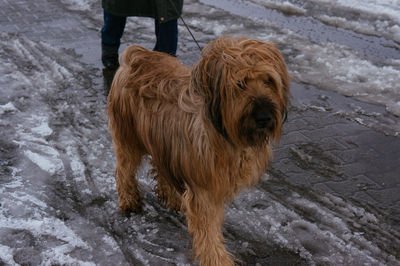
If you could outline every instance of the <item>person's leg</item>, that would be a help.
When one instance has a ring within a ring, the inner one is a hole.
[[[104,12],[104,25],[101,30],[102,54],[102,59],[103,65],[107,68],[114,68],[118,67],[118,51],[120,44],[120,40],[123,34],[126,22],[126,17],[122,17],[113,15],[105,11]]]
[[[176,56],[177,47],[178,39],[178,26],[177,21],[176,19],[163,23],[161,23],[157,20],[155,20],[155,32],[157,41],[155,46],[153,50],[163,52],[174,56]]]

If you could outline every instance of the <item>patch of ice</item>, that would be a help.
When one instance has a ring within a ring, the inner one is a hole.
[[[239,228],[249,239],[259,241],[266,241],[277,244],[299,254],[303,258],[311,265],[376,265],[395,264],[400,262],[393,256],[389,254],[374,243],[362,232],[366,230],[383,230],[378,228],[379,220],[372,214],[361,208],[356,207],[330,194],[318,196],[314,195],[312,201],[295,192],[283,197],[275,198],[279,193],[273,196],[267,192],[256,189],[250,194],[242,194],[235,200],[233,206],[227,210],[227,224]],[[351,221],[362,225],[363,231],[358,231],[356,227],[352,227]],[[381,235],[384,242],[390,239],[384,240],[387,236],[385,232]]]
[[[59,157],[59,153],[55,148],[51,147],[49,143],[44,139],[42,138],[38,138],[32,135],[32,133],[25,133],[19,132],[19,134],[20,140],[15,140],[13,141],[14,143],[19,145],[21,147],[19,148],[24,148],[47,155],[53,158],[57,158]]]
[[[47,172],[52,175],[63,170],[64,168],[61,160],[57,158],[51,157],[46,157],[41,155],[37,153],[35,153],[29,150],[25,150],[24,153],[29,159],[43,170]]]
[[[18,174],[21,170],[21,169],[14,167],[10,167],[12,179],[11,179],[12,181],[8,183],[6,183],[1,186],[0,187],[0,192],[3,193],[6,188],[12,188],[10,189],[18,188],[23,186],[22,180],[20,176]]]
[[[47,123],[46,124],[42,124],[36,127],[32,128],[32,131],[42,136],[48,136],[52,134],[53,132],[53,130],[49,127]]]
[[[400,66],[398,65],[379,67],[368,61],[359,57],[347,48],[341,45],[331,43],[327,43],[323,46],[303,43],[301,45],[302,53],[298,56],[291,57],[292,70],[296,70],[292,74],[300,81],[338,92],[344,95],[352,96],[374,103],[385,105],[389,111],[400,117],[400,111],[395,108],[390,108],[400,101],[400,92],[398,88],[400,73]]]
[[[24,219],[8,218],[4,216],[0,216],[0,223],[3,227],[7,227],[17,229],[27,230],[31,232],[36,236],[45,235],[50,235],[55,237],[60,240],[64,241],[69,247],[69,249],[76,247],[78,247],[86,249],[90,249],[90,246],[77,235],[68,227],[61,220],[51,217],[44,217],[40,220],[22,218]]]
[[[400,29],[399,25],[400,21],[398,14],[400,10],[399,5],[399,1],[386,0],[382,1],[375,1],[371,0],[365,1],[357,0],[347,1],[343,0],[339,1],[315,0],[311,1],[310,9],[313,9],[311,13],[318,19],[327,24],[365,34],[379,36],[399,42],[400,42]],[[325,14],[314,14],[317,13],[321,13],[321,11],[328,10],[341,17],[333,16],[329,16]],[[314,9],[314,6],[321,6],[323,7]],[[355,16],[350,14],[358,14]]]
[[[105,243],[110,247],[111,247],[112,251],[118,251],[119,249],[119,247],[117,243],[113,238],[108,235],[104,235],[102,239],[104,242]],[[111,251],[110,254],[112,254]]]
[[[387,108],[389,112],[396,114],[400,114],[400,101],[396,101],[398,102],[394,102],[388,103]]]
[[[382,0],[378,1],[374,0],[350,0],[352,1],[344,0],[338,0],[333,2],[329,0],[309,0],[315,4],[324,3],[328,3],[334,6],[338,7],[342,7],[362,13],[367,13],[383,17],[389,17],[399,24],[400,22],[399,12],[400,10],[400,1],[396,0]]]
[[[52,53],[63,54],[62,49],[52,47],[48,44],[41,42],[34,42],[26,38],[20,38],[9,34],[1,33],[0,38],[5,39],[7,43],[6,45],[16,57],[20,60],[20,64],[24,64],[36,67],[29,73],[29,77],[25,77],[26,73],[19,71],[13,74],[16,80],[23,79],[27,80],[28,87],[32,87],[36,91],[43,93],[45,93],[57,87],[59,83],[65,82],[73,78],[73,75],[68,68],[60,64],[59,60],[54,60],[54,58],[47,55],[43,54],[44,51]],[[74,67],[76,71],[82,70],[82,66],[72,63],[70,67]],[[10,54],[10,51],[6,52]]]
[[[66,153],[70,160],[70,163],[71,169],[76,180],[77,181],[86,182],[85,175],[85,166],[82,161],[81,161],[79,152],[78,152],[76,144],[69,141],[69,143],[66,143]]]
[[[62,3],[68,6],[69,9],[77,11],[90,11],[91,9],[91,3],[96,2],[92,0],[61,0]]]
[[[348,19],[341,17],[332,16],[324,15],[320,15],[316,16],[316,18],[325,23],[332,26],[339,27],[344,29],[348,29],[364,34],[373,35],[377,35],[376,32],[377,31],[375,27],[368,23],[364,23],[357,21],[349,21]]]
[[[264,6],[271,9],[275,9],[287,14],[294,15],[303,15],[306,13],[306,9],[303,8],[287,1],[283,1],[259,0],[250,0],[256,3]]]
[[[24,192],[18,191],[16,191],[12,193],[9,193],[10,196],[14,197],[15,200],[25,202],[30,202],[43,209],[47,208],[47,204],[32,195],[27,194]]]
[[[365,124],[362,118],[358,118],[358,117],[354,119],[355,121],[362,125],[366,125]]]
[[[35,123],[39,124],[35,127],[31,128],[31,131],[43,137],[45,137],[51,135],[53,132],[53,130],[49,127],[48,122],[48,117],[44,116],[33,116],[29,119],[34,123]]]
[[[321,112],[327,112],[327,109],[325,107],[321,106],[311,105],[307,105],[309,106],[305,106],[305,109],[309,109]]]
[[[9,103],[2,105],[0,105],[0,115],[3,115],[5,113],[18,111],[18,110],[14,105],[13,103],[9,102]]]
[[[226,34],[228,34],[236,29],[243,28],[243,24],[230,24],[229,26],[219,23],[217,23],[213,21],[209,21],[205,18],[201,17],[196,19],[191,19],[189,22],[191,27],[196,28],[201,28],[203,32],[211,33],[212,35],[216,36],[220,36]]]
[[[69,265],[90,266],[96,266],[96,263],[93,262],[83,261],[76,258],[71,257],[68,253],[72,252],[71,251],[71,247],[68,245],[62,245],[57,247],[46,250],[41,254],[42,256],[42,264],[45,265]]]
[[[388,27],[388,31],[390,35],[391,37],[392,35],[393,40],[397,41],[395,42],[400,42],[400,27],[399,25],[395,25],[393,26],[389,28]],[[386,36],[384,37],[388,37],[390,36]]]
[[[12,265],[19,265],[14,261],[13,256],[13,249],[9,248],[11,247],[5,246],[0,244],[0,261],[7,264]]]

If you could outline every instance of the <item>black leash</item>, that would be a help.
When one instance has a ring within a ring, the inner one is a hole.
[[[202,49],[196,39],[192,33],[190,29],[186,23],[181,15],[180,14],[180,18],[186,28],[190,34],[192,38],[195,42],[201,53]],[[169,0],[171,4],[174,8],[177,13],[178,15],[179,13],[179,12],[174,3],[173,4],[173,0]]]
[[[202,50],[199,44],[192,33],[190,29],[185,22],[182,17],[181,15],[180,18],[185,26],[189,32],[191,36],[197,45],[198,49],[199,47],[200,53]]]

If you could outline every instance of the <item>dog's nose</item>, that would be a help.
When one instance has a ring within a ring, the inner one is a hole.
[[[266,111],[260,111],[254,113],[254,117],[256,124],[257,128],[270,128],[270,127],[272,123],[272,114]]]
[[[274,108],[273,104],[272,104],[267,101],[258,101],[254,106],[254,107],[252,115],[255,122],[255,124],[258,129],[262,129],[266,128],[268,129],[272,129],[274,125],[274,112]]]

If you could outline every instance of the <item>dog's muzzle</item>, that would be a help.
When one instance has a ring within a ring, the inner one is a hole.
[[[273,131],[275,127],[275,108],[274,104],[268,101],[264,100],[259,100],[255,102],[252,113],[252,116],[255,122],[257,129],[266,129],[270,131]]]

